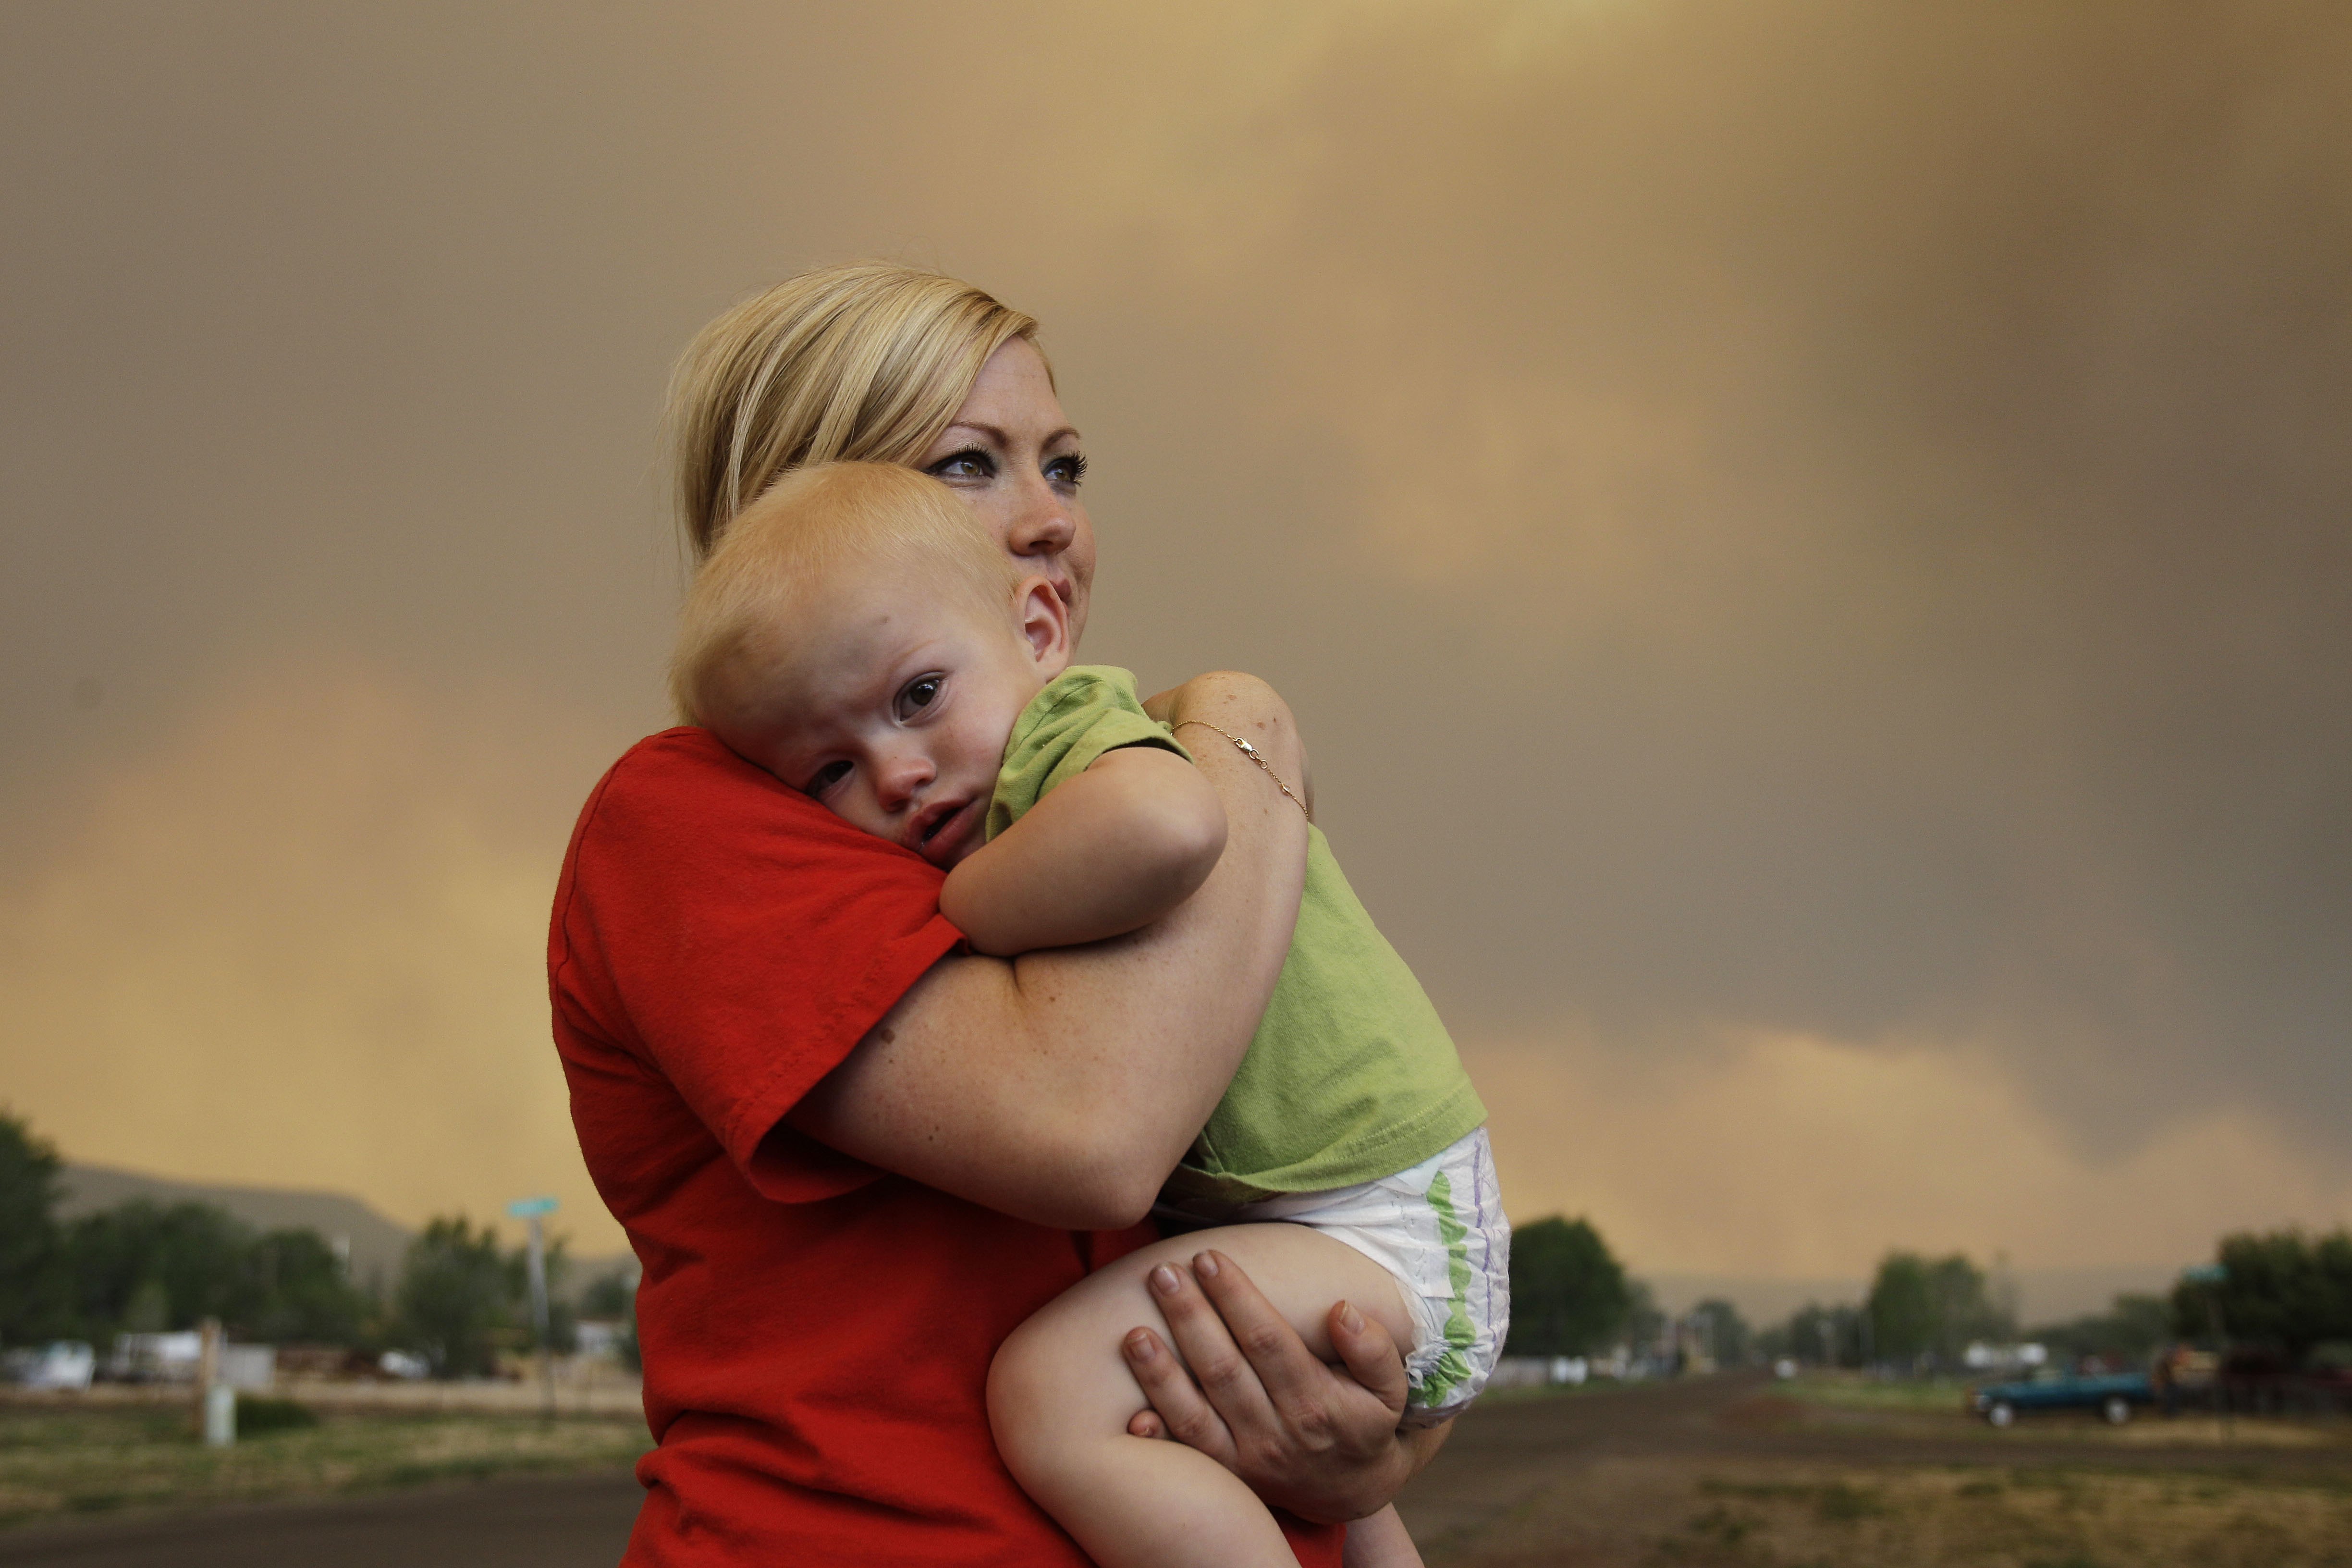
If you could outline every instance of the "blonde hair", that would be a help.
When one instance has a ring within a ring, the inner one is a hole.
[[[745,300],[709,323],[691,343],[672,373],[666,424],[677,470],[677,501],[681,527],[696,558],[706,556],[734,519],[782,474],[808,464],[836,460],[910,463],[951,421],[989,357],[1013,338],[1034,342],[1038,322],[968,284],[929,270],[886,262],[856,262],[803,272]]]
[[[1010,630],[1020,570],[961,500],[942,482],[910,468],[888,464],[835,462],[804,467],[785,475],[738,515],[713,549],[688,593],[670,676],[671,697],[681,721],[730,734],[774,718],[759,700],[763,679],[789,663],[805,644],[803,605],[848,570],[881,571],[918,581],[950,603],[1003,615]]]

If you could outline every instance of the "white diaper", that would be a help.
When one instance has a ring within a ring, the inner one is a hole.
[[[1282,1222],[1307,1225],[1350,1246],[1384,1268],[1396,1280],[1418,1329],[1418,1341],[1405,1363],[1411,1386],[1405,1425],[1426,1426],[1451,1419],[1476,1398],[1494,1368],[1508,1327],[1510,1227],[1503,1211],[1487,1134],[1483,1126],[1412,1168],[1375,1181],[1328,1191],[1277,1195],[1213,1215],[1161,1210],[1171,1226]]]

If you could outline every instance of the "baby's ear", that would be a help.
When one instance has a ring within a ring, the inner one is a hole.
[[[1050,680],[1068,668],[1072,655],[1068,608],[1047,578],[1034,575],[1023,581],[1017,589],[1016,610],[1022,633],[1044,678]]]

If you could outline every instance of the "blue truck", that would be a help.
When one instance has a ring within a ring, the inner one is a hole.
[[[1969,1408],[1996,1428],[2006,1428],[2021,1415],[2032,1411],[2067,1409],[2095,1409],[2108,1424],[2121,1426],[2130,1419],[2137,1407],[2152,1405],[2157,1394],[2151,1379],[2146,1373],[2073,1374],[2050,1367],[2027,1379],[1985,1385],[1968,1391]]]

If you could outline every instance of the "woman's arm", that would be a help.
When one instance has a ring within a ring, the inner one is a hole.
[[[1100,941],[1137,930],[1162,917],[1198,889],[1218,862],[1227,837],[1223,806],[1214,788],[1181,755],[1155,747],[1131,745],[1107,752],[1039,800],[1026,815],[950,871],[940,891],[940,909],[982,953],[1003,956]]]
[[[1231,748],[1203,749],[1199,771],[1221,800],[1227,826],[1225,849],[1199,891],[1156,924],[1108,942],[1031,952],[1011,962],[969,955],[941,960],[785,1119],[793,1128],[856,1158],[1018,1218],[1075,1228],[1117,1228],[1139,1221],[1224,1090],[1254,1034],[1286,953],[1305,875],[1306,820],[1256,766]],[[1291,714],[1270,686],[1245,675],[1219,671],[1169,693],[1160,717],[1202,719],[1249,739],[1284,776],[1300,776],[1304,759]]]
[[[1227,847],[1202,889],[1156,925],[1108,943],[1034,952],[1011,963],[972,956],[942,960],[786,1119],[792,1127],[854,1156],[1000,1211],[1043,1224],[1110,1229],[1139,1220],[1227,1085],[1255,1029],[1287,952],[1304,879],[1306,820],[1258,767],[1230,747],[1203,748],[1199,767],[1223,804]],[[1406,1381],[1401,1356],[1371,1318],[1333,1319],[1332,1338],[1348,1363],[1346,1373],[1323,1366],[1230,1263],[1202,1294],[1192,1283],[1161,1310],[1187,1355],[1203,1365],[1218,1343],[1237,1351],[1239,1366],[1204,1391],[1165,1352],[1129,1361],[1173,1434],[1226,1464],[1260,1493],[1312,1520],[1360,1518],[1385,1505],[1443,1436],[1397,1432]],[[1306,759],[1286,706],[1263,681],[1221,671],[1148,700],[1147,710],[1166,723],[1194,717],[1248,738],[1281,776],[1304,778]]]

